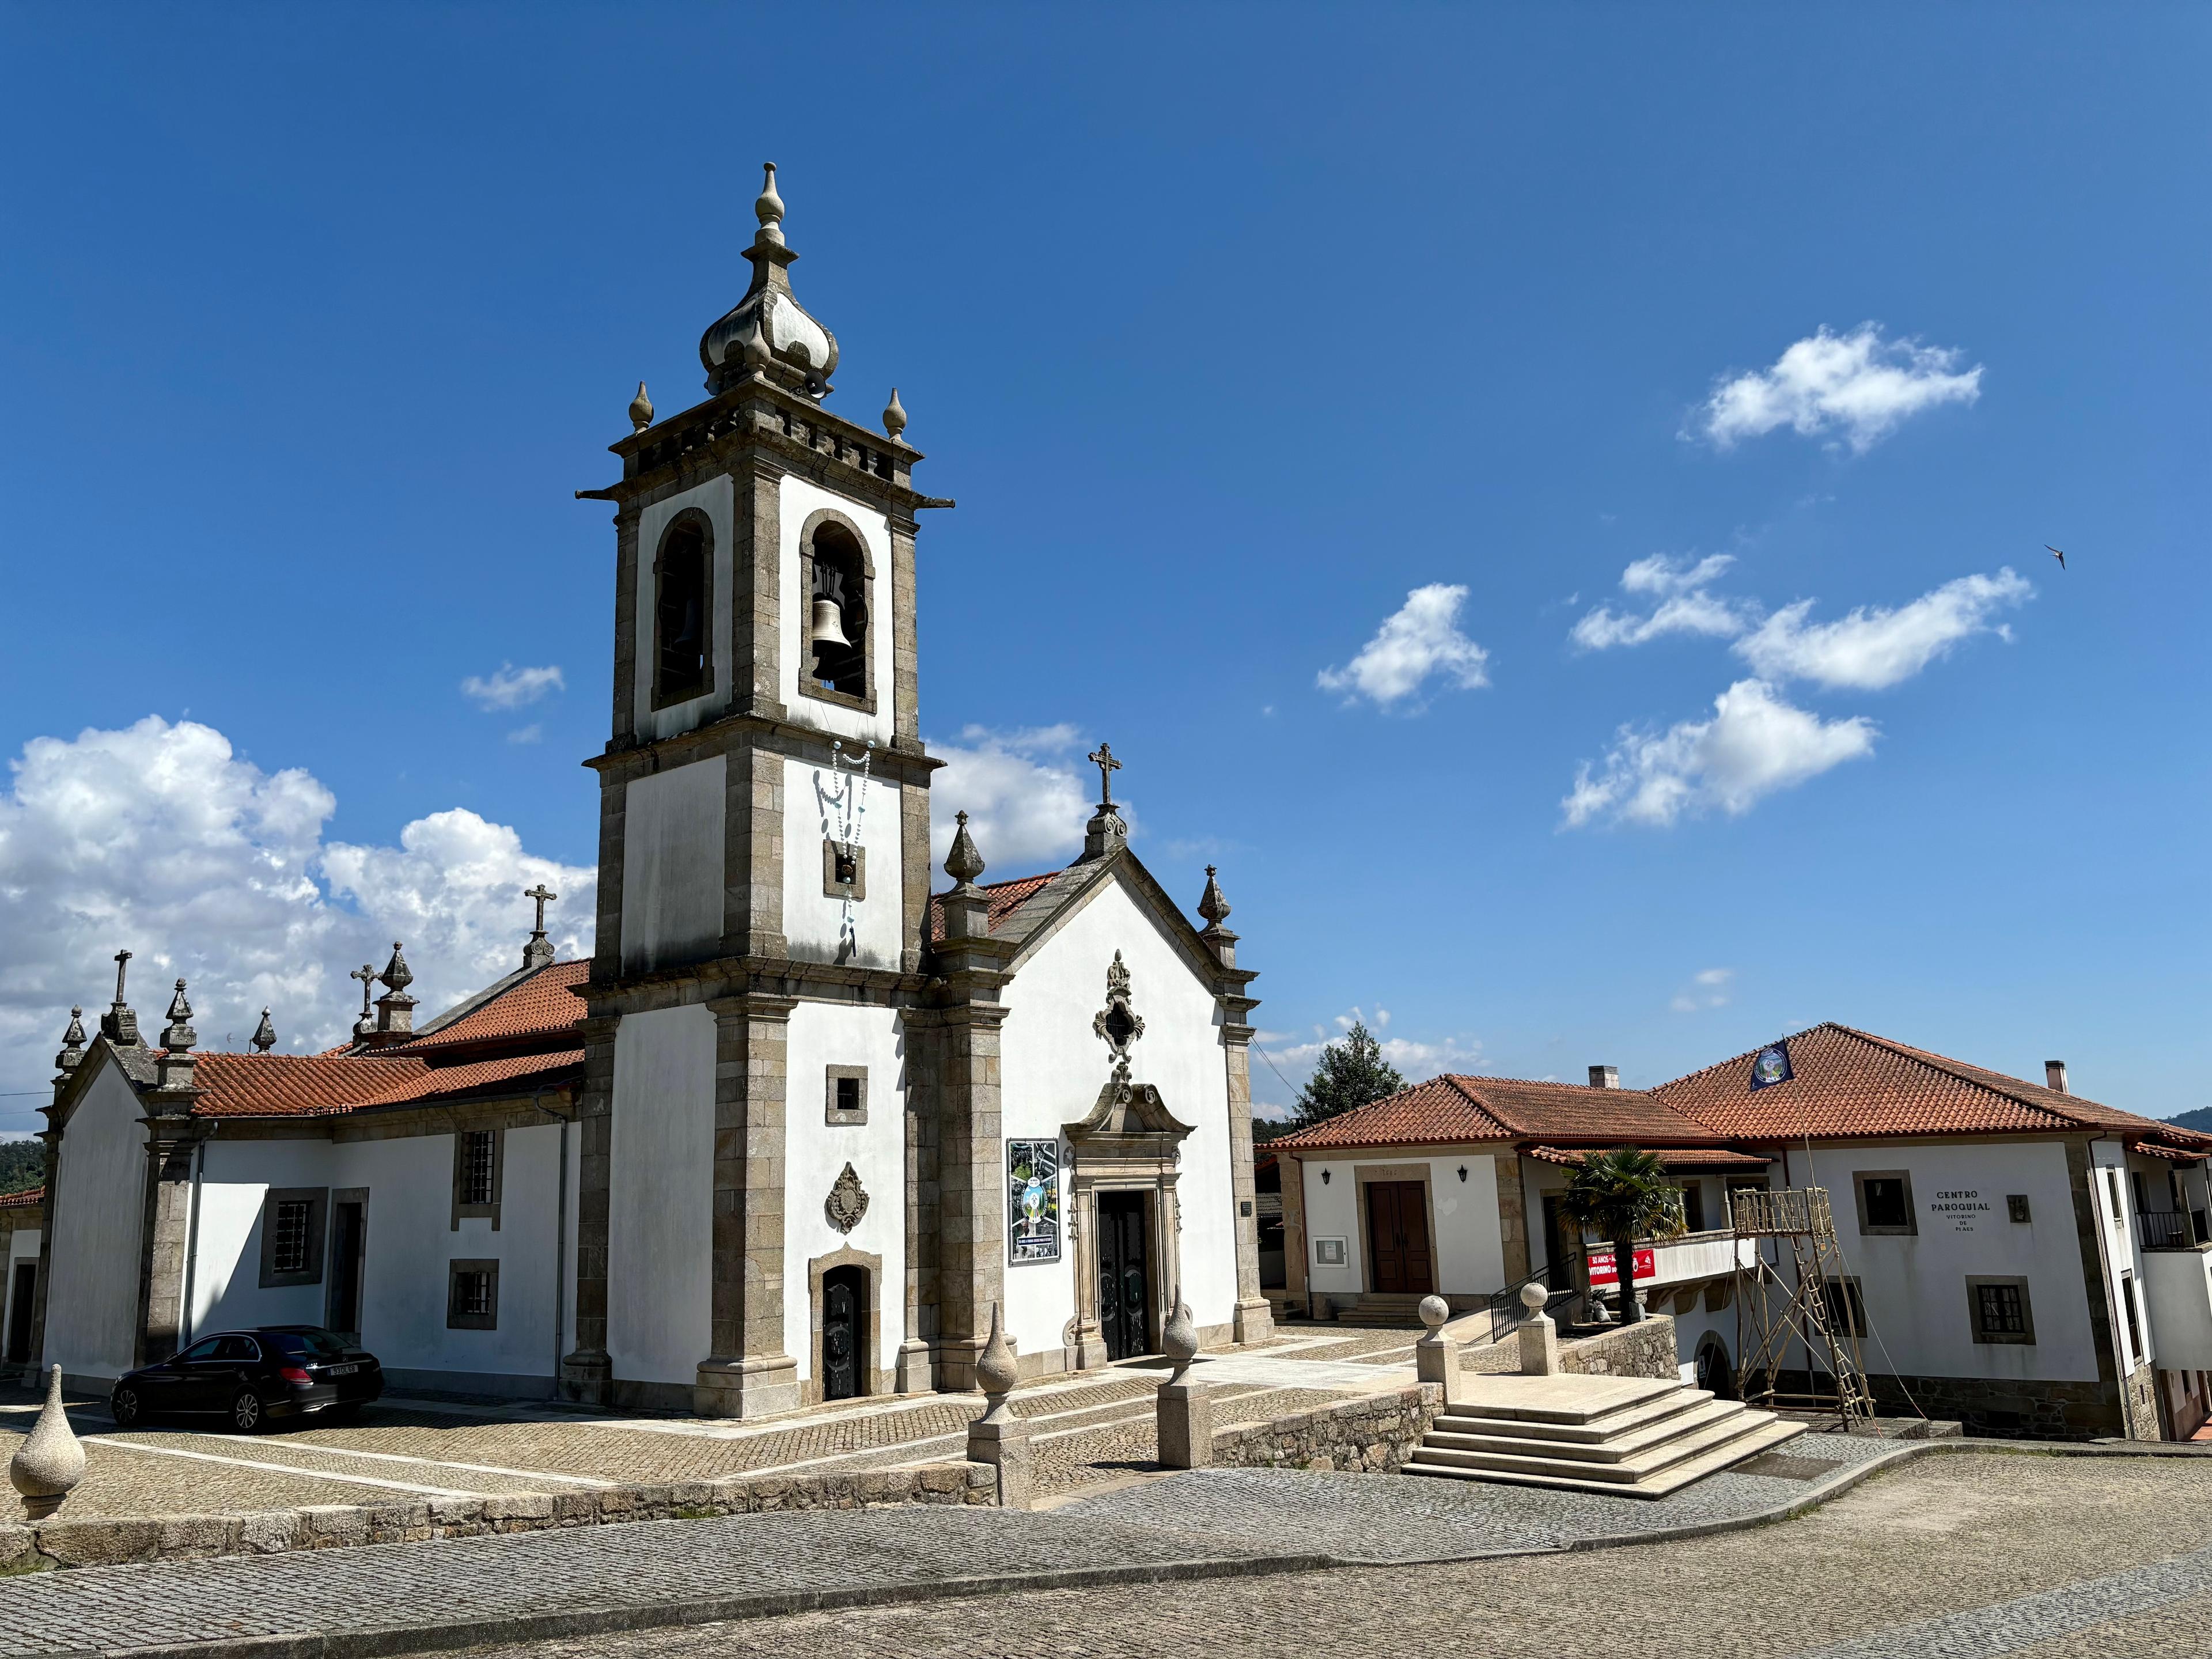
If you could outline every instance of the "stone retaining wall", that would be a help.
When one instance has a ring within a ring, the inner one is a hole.
[[[865,1508],[909,1504],[989,1504],[995,1502],[995,1472],[989,1465],[960,1462],[897,1469],[619,1487],[586,1492],[414,1501],[369,1506],[326,1505],[234,1515],[64,1519],[0,1528],[0,1575],[164,1559],[258,1554],[645,1521],[788,1510]]]
[[[1670,1316],[1653,1314],[1635,1324],[1560,1341],[1560,1370],[1570,1374],[1607,1375],[1677,1380],[1680,1375],[1674,1319]]]
[[[1413,1452],[1442,1407],[1442,1390],[1432,1383],[1416,1386],[1264,1422],[1234,1425],[1214,1431],[1213,1462],[1217,1467],[1291,1468],[1326,1472],[1395,1473]]]

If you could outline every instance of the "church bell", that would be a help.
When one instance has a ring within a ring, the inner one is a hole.
[[[836,601],[825,596],[817,596],[812,602],[812,621],[809,641],[817,647],[828,646],[841,647],[848,643],[843,626],[841,610]]]

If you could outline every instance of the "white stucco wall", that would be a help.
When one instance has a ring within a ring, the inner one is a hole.
[[[2143,1285],[2160,1366],[2171,1370],[2212,1370],[2212,1255],[2192,1249],[2149,1252],[2144,1257]]]
[[[781,540],[779,694],[794,716],[841,738],[868,739],[886,746],[893,732],[892,684],[894,595],[889,528],[883,514],[787,474],[779,483]],[[799,677],[813,661],[803,634],[811,607],[799,580],[800,534],[807,517],[822,508],[834,508],[860,529],[873,564],[868,644],[877,696],[875,714],[799,696]]]
[[[1002,1133],[1007,1139],[1048,1139],[1090,1112],[1110,1073],[1110,1055],[1091,1024],[1105,1000],[1107,970],[1118,948],[1132,976],[1132,1006],[1147,1024],[1133,1049],[1133,1079],[1157,1086],[1169,1111],[1194,1130],[1182,1144],[1179,1177],[1183,1297],[1201,1327],[1231,1322],[1236,1301],[1235,1202],[1230,1172],[1225,1063],[1212,995],[1149,911],[1135,902],[1116,881],[1102,889],[1022,964],[1003,997],[1010,1012],[1002,1032]],[[1063,1252],[1059,1262],[1011,1264],[1006,1269],[1008,1328],[1024,1353],[1060,1349],[1063,1328],[1074,1312],[1073,1243],[1066,1237],[1071,1182],[1062,1177]],[[1007,1225],[1001,1149],[1002,1184],[991,1206],[1002,1240]]]
[[[626,974],[696,959],[711,953],[722,934],[724,911],[726,759],[716,756],[633,780],[626,786],[621,952]]]
[[[566,1260],[557,1261],[560,1125],[550,1123],[504,1130],[500,1226],[487,1218],[464,1218],[455,1228],[452,1211],[453,1139],[447,1134],[360,1141],[216,1139],[209,1144],[203,1175],[191,1329],[196,1334],[264,1324],[325,1322],[330,1289],[331,1212],[326,1205],[323,1272],[316,1284],[263,1288],[258,1281],[264,1200],[270,1188],[367,1189],[360,1335],[389,1373],[419,1373],[415,1385],[469,1389],[473,1377],[483,1392],[528,1391],[524,1380],[555,1376],[555,1297],[562,1295],[563,1343],[574,1346],[572,1263],[575,1235],[577,1131],[570,1129]],[[448,1266],[456,1259],[500,1261],[495,1329],[450,1331],[446,1326]]]
[[[879,1311],[879,1347],[873,1362],[880,1370],[891,1367],[904,1332],[904,1046],[896,1012],[885,1008],[800,1002],[790,1016],[787,1061],[786,1164],[789,1198],[786,1209],[785,1297],[786,1346],[803,1378],[813,1376],[809,1262],[845,1247],[882,1257],[881,1279],[871,1288]],[[866,1123],[832,1126],[825,1122],[825,1068],[831,1065],[867,1067]],[[849,1161],[870,1199],[866,1214],[848,1236],[830,1224],[824,1205],[832,1186]]]
[[[2092,1381],[2097,1374],[2081,1256],[2063,1146],[2057,1142],[1965,1141],[1937,1144],[1896,1142],[1855,1148],[1796,1149],[1776,1169],[1775,1185],[1824,1186],[1830,1191],[1845,1273],[1858,1276],[1872,1330],[1862,1350],[1868,1369],[1907,1374],[2007,1380]],[[2036,1340],[2027,1345],[1975,1342],[1966,1282],[1968,1276],[2026,1277]],[[1861,1236],[1855,1197],[1854,1172],[1909,1171],[1917,1234]],[[2008,1219],[2007,1196],[2027,1194],[2032,1219],[2018,1224]],[[2124,1249],[2126,1231],[2111,1226],[2111,1244]]]
[[[617,1035],[609,1188],[608,1347],[617,1380],[692,1385],[698,1364],[710,1356],[716,1022],[709,1011],[696,1005],[624,1016]]]
[[[112,1056],[101,1051],[97,1074],[86,1084],[64,1129],[57,1174],[58,1193],[52,1211],[54,1237],[42,1364],[60,1364],[68,1376],[112,1379],[136,1364],[139,1275],[146,1171],[145,1135],[137,1095]]]
[[[722,475],[645,508],[640,514],[635,615],[637,631],[634,701],[635,729],[641,738],[650,741],[702,725],[730,704],[735,669],[732,658],[734,487],[730,477]],[[713,532],[710,607],[713,635],[713,683],[708,694],[656,711],[652,708],[655,653],[655,566],[662,532],[678,514],[696,507],[709,520]]]
[[[866,898],[852,904],[854,952],[840,957],[847,903],[823,893],[822,847],[844,819],[826,797],[856,786],[850,773],[834,776],[831,768],[787,757],[784,795],[787,825],[784,844],[784,929],[792,956],[806,960],[838,961],[896,970],[900,965],[902,944],[902,803],[900,786],[872,775],[859,798],[861,804],[859,840],[866,853]]]
[[[1431,1248],[1437,1291],[1449,1296],[1488,1296],[1505,1284],[1504,1244],[1498,1213],[1497,1159],[1477,1152],[1437,1157],[1394,1156],[1380,1148],[1371,1156],[1304,1163],[1308,1286],[1316,1292],[1347,1295],[1370,1291],[1366,1244],[1358,1210],[1358,1185],[1367,1179],[1414,1179],[1401,1172],[1415,1165],[1426,1170],[1432,1228]],[[1340,1267],[1316,1266],[1313,1240],[1340,1237],[1346,1240],[1346,1261]],[[1457,1175],[1462,1166],[1468,1171],[1465,1182]]]

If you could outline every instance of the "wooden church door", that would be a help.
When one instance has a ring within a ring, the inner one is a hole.
[[[1376,1182],[1365,1184],[1369,1218],[1370,1261],[1373,1291],[1379,1294],[1425,1294],[1434,1289],[1426,1222],[1425,1188],[1420,1182]]]
[[[1151,1299],[1145,1211],[1149,1195],[1142,1193],[1102,1193],[1097,1196],[1099,1283],[1098,1313],[1101,1336],[1109,1360],[1122,1360],[1151,1352]]]
[[[826,1401],[858,1397],[862,1392],[860,1383],[860,1358],[862,1341],[865,1275],[857,1266],[836,1268],[824,1276],[823,1285],[823,1397]]]

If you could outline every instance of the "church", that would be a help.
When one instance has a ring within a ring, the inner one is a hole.
[[[1085,1369],[1156,1351],[1178,1295],[1210,1346],[1262,1340],[1271,1327],[1257,1267],[1248,1064],[1254,1000],[1212,870],[1193,921],[1132,853],[1102,743],[1099,801],[1068,867],[993,883],[963,815],[933,894],[931,758],[920,737],[916,543],[921,513],[952,504],[918,492],[896,392],[877,432],[828,410],[836,338],[795,299],[773,166],[767,170],[746,294],[701,339],[706,400],[663,420],[639,387],[617,483],[579,495],[614,506],[613,714],[601,755],[597,945],[589,962],[554,961],[537,888],[538,924],[510,976],[418,1024],[404,947],[361,970],[362,1010],[350,1043],[319,1055],[277,1055],[268,1016],[247,1054],[198,1051],[186,983],[177,981],[157,1040],[142,1036],[120,952],[113,1001],[92,1036],[73,1018],[58,1060],[35,1277],[21,1275],[28,1356],[91,1385],[224,1329],[294,1322],[349,1332],[380,1358],[392,1386],[753,1419],[835,1398],[969,1389],[997,1310],[1027,1375]]]

